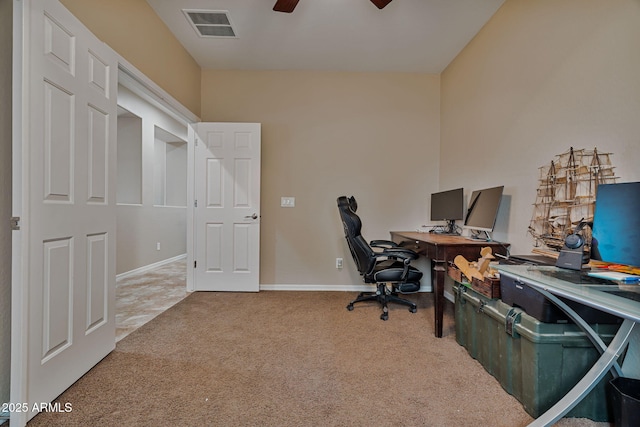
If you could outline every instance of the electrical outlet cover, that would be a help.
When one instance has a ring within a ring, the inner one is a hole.
[[[295,207],[295,197],[281,197],[281,207]]]

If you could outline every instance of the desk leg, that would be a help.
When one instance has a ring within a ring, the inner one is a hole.
[[[605,375],[617,361],[618,358],[628,343],[635,324],[632,320],[625,319],[614,338],[606,350],[600,358],[581,380],[560,400],[546,412],[529,425],[529,427],[550,426],[561,418],[581,401]]]
[[[640,379],[640,324],[637,324],[630,338],[622,367],[623,376],[629,378]]]
[[[444,305],[445,301],[444,296],[444,287],[446,268],[446,261],[440,260],[432,260],[433,265],[432,272],[432,283],[434,295],[435,332],[435,336],[439,338],[443,336],[443,321]]]

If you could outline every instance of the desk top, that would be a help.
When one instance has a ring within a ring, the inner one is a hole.
[[[453,246],[457,245],[474,246],[494,246],[496,245],[509,247],[509,245],[505,243],[494,241],[490,241],[474,240],[463,236],[424,232],[410,231],[392,231],[390,234],[412,240],[424,242],[436,245],[444,245]]]
[[[640,293],[640,285],[636,284],[590,284],[577,284],[549,276],[546,272],[562,269],[552,266],[516,265],[501,265],[496,265],[496,269],[503,273],[519,278],[527,284],[547,291],[555,295],[567,298],[626,319],[630,319],[636,322],[640,322],[640,301],[625,297],[624,295],[637,294],[632,296],[638,297]]]

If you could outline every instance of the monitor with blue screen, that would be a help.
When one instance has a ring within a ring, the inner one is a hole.
[[[640,267],[640,182],[633,182],[629,183],[600,184],[597,189],[593,226],[591,255],[593,259],[611,263],[628,265]]]

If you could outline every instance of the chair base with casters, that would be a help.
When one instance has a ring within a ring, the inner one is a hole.
[[[365,302],[376,301],[381,304],[383,312],[379,317],[384,321],[388,320],[388,303],[396,303],[408,306],[411,313],[417,313],[417,308],[416,304],[408,300],[399,297],[395,286],[392,286],[391,290],[383,283],[378,283],[376,292],[361,292],[356,299],[349,303],[346,308],[351,312],[354,308],[354,304],[361,302]],[[417,292],[420,286],[419,284],[409,283],[403,283],[402,286],[407,290],[404,292]]]

